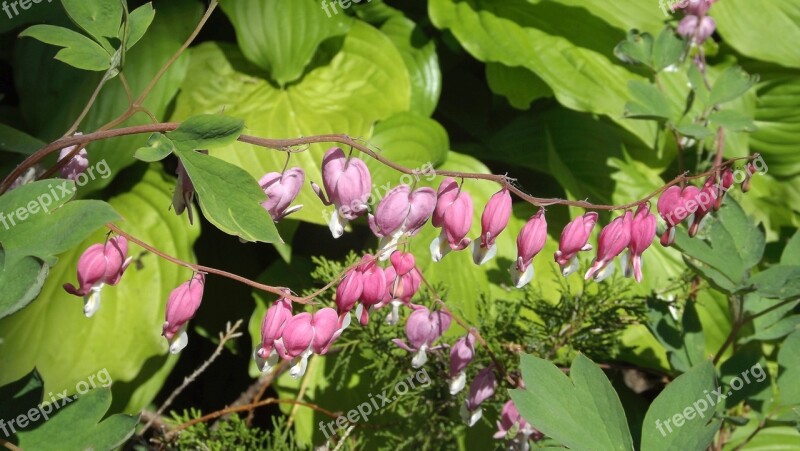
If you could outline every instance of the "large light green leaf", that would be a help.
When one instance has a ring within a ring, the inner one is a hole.
[[[796,382],[800,376],[800,330],[794,332],[785,339],[778,353],[778,362],[781,368],[778,378],[778,386],[780,390],[780,403],[785,406],[797,405],[800,404],[800,385]]]
[[[205,43],[192,50],[191,66],[179,97],[173,119],[179,120],[201,113],[216,113],[224,108],[227,115],[244,119],[248,134],[273,138],[290,138],[329,133],[345,133],[357,137],[371,136],[373,123],[409,109],[411,91],[409,77],[399,53],[387,37],[369,25],[356,21],[343,41],[340,51],[333,56],[329,63],[310,70],[300,81],[281,90],[264,80],[234,47],[215,43]],[[240,143],[210,152],[215,156],[244,168],[256,179],[271,171],[279,171],[286,163],[286,153]],[[321,182],[320,166],[322,155],[329,145],[315,144],[305,152],[292,154],[289,164],[305,169],[307,181]],[[306,206],[292,218],[324,224],[321,202],[306,183],[295,202]],[[379,185],[385,181],[373,178],[373,183]]]
[[[59,264],[52,268],[39,297],[25,309],[0,321],[0,359],[3,363],[3,370],[0,374],[0,385],[19,378],[36,366],[44,378],[46,392],[74,391],[77,383],[105,368],[114,381],[117,401],[129,411],[136,411],[151,401],[166,374],[157,369],[162,366],[171,367],[175,359],[166,360],[167,343],[160,334],[166,300],[171,290],[191,276],[190,271],[159,258],[133,244],[129,245],[129,252],[140,264],[132,263],[117,286],[103,288],[101,309],[90,319],[83,316],[81,299],[65,292],[61,285],[67,282],[75,283],[77,259],[88,246],[105,239],[105,232],[99,231],[83,243],[59,256]],[[199,226],[188,226],[184,220],[169,211],[174,180],[154,171],[148,171],[142,180],[129,191],[112,198],[108,202],[126,219],[119,226],[133,235],[169,254],[187,261],[193,261],[192,246],[199,233]],[[124,383],[140,377],[141,386],[124,387]],[[141,373],[146,361],[157,366],[145,375]],[[158,379],[149,376],[158,373]]]
[[[593,15],[598,17],[618,28],[626,31],[633,28],[656,35],[663,26],[664,21],[668,19],[669,6],[672,2],[667,0],[663,3],[666,7],[667,13],[661,8],[662,3],[644,2],[637,0],[621,0],[613,2],[602,3],[591,0],[553,0],[565,5],[587,9]]]
[[[409,19],[398,15],[391,18],[382,25],[381,31],[389,37],[398,49],[407,67],[411,81],[411,111],[415,112],[424,116],[430,116],[436,108],[442,88],[442,78],[435,43],[422,32],[418,25]]]
[[[797,100],[800,96],[800,72],[792,75],[777,77],[771,77],[758,87],[758,98],[755,111],[755,120],[758,130],[750,136],[752,151],[762,153],[770,174],[780,177],[800,176],[800,153],[793,144],[800,139],[800,112],[797,107]]]
[[[327,18],[321,9],[319,2],[312,0],[226,0],[221,3],[222,9],[229,17],[235,28],[240,49],[247,59],[262,69],[268,71],[274,80],[283,86],[300,78],[322,42],[329,38],[346,34],[351,21],[345,14],[338,14]]]
[[[553,2],[532,3],[524,0],[509,0],[502,2],[489,2],[477,0],[430,0],[429,13],[434,24],[441,29],[449,29],[470,54],[481,61],[501,63],[509,67],[522,66],[532,71],[550,86],[561,104],[573,109],[607,115],[645,142],[651,142],[655,134],[654,125],[648,122],[624,120],[621,115],[628,97],[628,82],[645,79],[615,62],[612,52],[616,45],[626,34],[580,8],[561,5]]]
[[[713,403],[717,399],[712,393],[715,387],[715,372],[712,364],[707,361],[696,366],[671,382],[667,386],[652,403],[644,419],[641,448],[645,450],[705,449],[719,428],[721,420],[711,418],[717,407]],[[706,394],[711,398],[712,402],[707,401]],[[680,425],[676,426],[675,417]]]
[[[526,388],[511,390],[510,395],[523,418],[545,434],[572,449],[634,450],[633,444],[622,405],[610,382],[600,368],[583,355],[578,355],[572,364],[568,377],[550,361],[523,354],[520,365]]]
[[[796,44],[800,39],[800,4],[795,0],[764,0],[756,2],[745,0],[727,0],[716,4],[711,10],[711,15],[716,21],[718,30],[726,43],[745,55],[789,67],[800,67],[800,49]]]
[[[486,76],[489,87],[496,94],[505,96],[513,107],[522,110],[527,110],[533,101],[543,97],[551,97],[553,93],[549,86],[540,78],[528,69],[521,67],[510,67],[497,63],[488,63],[486,66]]]
[[[54,140],[62,136],[79,115],[102,76],[101,74],[88,74],[52,60],[53,48],[32,40],[25,39],[17,42],[14,54],[15,81],[20,98],[20,110],[31,131],[36,137],[46,141]],[[195,0],[158,0],[153,3],[158,12],[152,24],[137,46],[127,52],[123,71],[134,95],[138,95],[163,65],[175,52],[194,28],[202,13],[202,6]],[[133,155],[136,149],[144,145],[147,136],[122,137],[94,142],[87,147],[91,164],[105,159],[113,175],[134,162]],[[108,82],[78,130],[85,133],[95,130],[128,109],[128,99],[120,83],[116,79]],[[186,71],[189,57],[182,56],[167,71],[144,102],[144,106],[161,120]],[[88,191],[105,186],[114,179],[110,177],[92,180],[82,189]],[[139,125],[152,122],[147,116],[139,113],[120,126]],[[53,105],[58,107],[41,109],[42,105]],[[67,21],[62,15],[59,20]]]

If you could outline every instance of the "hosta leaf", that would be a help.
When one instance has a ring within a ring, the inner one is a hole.
[[[502,64],[496,63],[488,63],[486,66],[486,77],[490,88],[494,93],[505,96],[511,105],[515,108],[522,110],[527,110],[532,102],[543,97],[549,97],[554,94],[548,85],[531,71],[521,67],[508,67]]]

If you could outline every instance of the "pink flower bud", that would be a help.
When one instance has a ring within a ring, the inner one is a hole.
[[[522,228],[517,238],[517,242],[518,256],[516,262],[511,266],[510,271],[516,287],[521,288],[531,281],[534,275],[534,269],[532,263],[533,258],[542,250],[546,242],[547,236],[547,225],[544,213],[544,209],[540,207],[540,210],[533,216],[529,220]]]
[[[462,408],[461,413],[463,419],[469,427],[473,426],[482,416],[482,410],[480,406],[484,401],[490,398],[494,395],[497,385],[496,378],[492,366],[489,366],[478,373],[471,383],[469,394]]]
[[[335,239],[340,237],[347,223],[366,213],[368,207],[367,202],[372,188],[371,175],[365,163],[360,159],[353,157],[346,157],[341,148],[333,147],[324,154],[322,166],[323,185],[328,196],[327,200],[318,186],[312,182],[312,187],[325,205],[334,205],[336,210],[329,218],[329,227]]]
[[[81,148],[65,165],[61,167],[60,172],[63,178],[75,181],[79,175],[85,172],[89,166],[88,154],[85,148]],[[59,154],[58,160],[59,162],[68,156],[77,146],[73,145],[62,149]],[[79,132],[76,132],[74,136],[83,135]]]
[[[433,260],[438,262],[448,253],[452,250],[462,250],[469,245],[470,239],[466,237],[471,227],[473,219],[473,204],[468,192],[461,190],[453,178],[447,178],[440,184],[437,194],[437,201],[432,218],[432,225],[442,228],[440,235],[432,241],[430,248]]]
[[[323,308],[315,313],[312,318],[314,330],[314,338],[312,344],[312,349],[314,353],[322,355],[326,354],[332,344],[349,324],[349,316],[341,317],[331,308]]]
[[[586,280],[593,278],[598,282],[603,280],[612,274],[614,269],[613,259],[623,251],[629,245],[631,237],[631,227],[633,216],[630,211],[626,211],[624,215],[618,217],[601,230],[598,240],[598,247],[597,256],[585,276]]]
[[[529,439],[540,440],[544,435],[522,418],[512,400],[508,400],[501,409],[501,417],[497,424],[498,431],[492,436],[496,439],[508,438],[509,432],[516,431],[511,439],[514,443],[527,444]]]
[[[694,237],[699,230],[701,222],[705,217],[713,208],[716,203],[717,198],[721,195],[719,190],[715,182],[715,176],[711,175],[706,181],[696,197],[698,206],[695,212],[693,220],[689,227],[688,233],[690,237]]]
[[[357,268],[351,268],[346,274],[337,287],[335,300],[339,314],[342,315],[348,312],[353,308],[363,292],[363,275],[359,272]]]
[[[205,278],[202,273],[197,273],[188,281],[183,283],[172,291],[167,302],[166,311],[166,317],[163,327],[162,334],[168,341],[170,345],[170,352],[174,354],[183,349],[188,343],[188,336],[186,332],[188,321],[193,318],[201,303],[204,288]]]
[[[476,338],[469,332],[467,335],[459,339],[450,349],[450,370],[449,374],[450,382],[450,394],[454,395],[461,391],[464,387],[466,382],[466,368],[473,359],[475,354],[474,343]]]
[[[718,196],[714,205],[714,210],[717,211],[720,209],[726,193],[730,189],[734,182],[734,177],[733,172],[730,168],[726,168],[720,175],[717,188],[718,188]]]
[[[261,204],[270,214],[274,221],[278,221],[290,214],[299,210],[303,205],[299,205],[289,208],[290,204],[295,200],[304,182],[304,171],[298,167],[293,167],[281,173],[277,172],[271,172],[264,175],[259,181],[260,186],[269,199]]]
[[[745,179],[741,186],[742,193],[746,193],[750,190],[750,186],[752,175],[757,172],[754,162],[750,162],[745,165]]]
[[[430,217],[434,210],[436,199],[436,193],[430,188],[422,188],[412,191],[408,185],[403,184],[394,188],[381,200],[376,208],[375,215],[369,215],[369,225],[374,234],[381,239],[380,247],[382,251],[381,260],[385,260],[389,252],[396,248],[398,240],[404,235],[414,236]]]
[[[567,276],[578,269],[579,264],[577,255],[581,251],[587,251],[593,248],[588,242],[592,230],[597,222],[598,214],[595,212],[588,212],[581,216],[576,218],[569,223],[562,231],[559,242],[559,250],[555,252],[554,256],[555,260],[561,268],[563,276]]]
[[[451,317],[447,312],[441,311],[436,311],[432,312],[423,306],[414,306],[414,310],[407,320],[405,331],[409,344],[397,339],[392,340],[396,345],[410,352],[415,352],[412,362],[412,367],[418,368],[425,364],[427,360],[426,351],[431,350],[438,349],[438,347],[432,347],[432,343],[442,336],[449,327],[451,321]]]
[[[674,239],[675,227],[696,211],[699,201],[700,190],[694,186],[690,185],[682,189],[677,186],[672,186],[665,191],[659,199],[657,206],[660,215],[666,223],[667,227],[661,239],[661,243],[664,247],[671,245]]]
[[[391,265],[384,270],[386,284],[386,289],[384,298],[381,304],[375,306],[378,308],[389,303],[392,305],[392,311],[387,318],[387,324],[396,324],[399,318],[399,307],[410,303],[411,298],[415,295],[418,290],[422,280],[421,274],[415,265],[415,260],[412,254],[396,251],[391,254]]]
[[[655,216],[651,214],[646,204],[641,204],[637,210],[631,225],[631,234],[629,246],[629,256],[630,262],[626,261],[624,273],[627,278],[634,274],[636,282],[641,282],[642,278],[642,253],[651,245],[656,233],[657,221]]]
[[[278,354],[275,346],[275,342],[280,339],[286,323],[292,316],[292,304],[287,298],[281,298],[274,303],[268,308],[262,321],[261,330],[261,346],[256,351],[254,356],[258,366],[262,372],[267,372],[278,363]]]
[[[276,348],[282,359],[289,360],[302,356],[306,352],[311,353],[310,349],[314,336],[314,330],[312,322],[312,314],[308,312],[301,312],[286,321],[280,341],[276,343]]]
[[[363,257],[358,269],[362,275],[363,288],[360,299],[361,303],[356,310],[356,315],[362,325],[368,324],[368,320],[369,312],[384,300],[387,294],[387,284],[384,269],[377,265],[375,257],[370,255]]]
[[[79,259],[77,267],[78,289],[69,283],[63,285],[64,290],[73,295],[84,297],[84,314],[89,318],[96,312],[100,305],[100,292],[104,285],[116,285],[133,258],[127,257],[128,246],[126,238],[121,236],[109,238],[104,244],[95,244],[86,249]]]
[[[496,237],[505,229],[509,221],[512,210],[512,200],[508,189],[504,187],[490,198],[482,214],[481,221],[481,225],[482,229],[479,242],[477,239],[473,244],[473,259],[476,264],[482,265],[494,257],[497,251],[495,244]]]
[[[311,353],[326,354],[334,340],[349,326],[350,316],[341,317],[331,308],[323,308],[314,314],[303,312],[289,319],[285,324],[281,339],[275,342],[275,346],[279,355],[286,360],[291,360],[291,367],[289,372],[292,377],[297,378],[304,374],[307,366],[307,361]]]

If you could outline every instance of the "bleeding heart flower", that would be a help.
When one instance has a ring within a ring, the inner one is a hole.
[[[629,277],[634,276],[637,282],[641,282],[642,278],[642,254],[651,244],[656,234],[657,220],[655,216],[650,212],[646,204],[641,204],[634,216],[631,226],[631,236],[627,254],[623,259],[623,270],[625,277]]]
[[[596,281],[601,281],[613,274],[614,266],[613,259],[623,251],[629,245],[631,237],[631,226],[633,217],[631,211],[626,211],[624,215],[618,217],[601,230],[598,240],[598,248],[597,255],[585,276],[586,281],[592,277]]]
[[[402,184],[390,190],[384,198],[377,204],[375,215],[369,214],[369,225],[374,234],[380,238],[381,260],[385,260],[396,247],[399,240],[403,235],[414,236],[430,217],[434,210],[436,202],[436,193],[430,188],[422,188],[412,191],[408,185]]]
[[[522,228],[517,238],[517,242],[518,256],[516,262],[511,266],[510,271],[516,287],[521,288],[531,281],[534,276],[534,269],[532,263],[533,258],[542,250],[546,242],[547,236],[547,224],[544,213],[544,209],[540,207],[540,210],[533,216],[529,220]]]
[[[255,351],[254,355],[258,368],[263,372],[267,372],[277,364],[279,358],[275,344],[276,341],[280,340],[286,323],[292,316],[292,302],[285,298],[280,298],[268,308],[262,321],[261,330],[261,346]]]
[[[169,297],[166,308],[166,318],[163,326],[162,335],[168,340],[170,352],[174,354],[182,350],[188,343],[188,335],[186,331],[188,325],[188,321],[193,318],[201,303],[204,289],[205,276],[201,273],[196,273],[189,281],[185,282],[173,290]]]
[[[501,409],[501,417],[497,424],[498,431],[492,436],[497,439],[509,438],[514,446],[514,449],[521,449],[526,448],[530,439],[537,441],[543,439],[543,434],[531,425],[521,416],[512,400],[508,400]]]
[[[61,167],[60,172],[63,178],[75,181],[79,175],[85,172],[89,166],[88,154],[85,148],[81,148],[65,165]],[[58,160],[59,162],[68,156],[77,146],[73,145],[62,149],[59,154]],[[79,132],[76,132],[74,136],[83,135]]]
[[[450,325],[451,317],[449,313],[442,311],[436,311],[432,312],[423,306],[411,306],[414,310],[409,317],[407,321],[405,330],[408,344],[399,339],[391,340],[398,346],[407,351],[415,353],[412,362],[412,368],[418,368],[425,364],[427,360],[427,351],[439,349],[440,346],[432,347],[433,342],[443,335]]]
[[[432,217],[432,226],[442,228],[441,234],[431,242],[430,249],[433,260],[437,262],[450,252],[464,249],[469,245],[470,239],[466,237],[471,227],[473,219],[473,205],[472,200],[468,193],[460,188],[454,179],[446,178],[438,188],[436,205]]]
[[[127,256],[128,247],[126,237],[119,236],[108,239],[104,244],[95,244],[86,249],[79,259],[77,267],[78,289],[69,283],[63,285],[64,290],[73,295],[84,297],[84,315],[90,317],[99,309],[101,297],[100,292],[104,285],[116,285],[133,258]]]
[[[375,306],[376,309],[391,303],[392,307],[392,311],[387,318],[387,324],[396,324],[399,319],[399,307],[403,305],[409,305],[412,298],[418,290],[422,280],[421,274],[415,265],[415,261],[413,254],[396,251],[391,254],[391,265],[384,270],[384,275],[386,283],[386,289],[382,303]]]
[[[314,353],[321,354],[326,354],[334,340],[349,326],[350,316],[346,315],[340,318],[332,308],[323,308],[314,314],[303,312],[290,318],[285,324],[281,339],[274,342],[276,350],[282,359],[291,361],[290,375],[294,378],[299,378],[306,372],[308,358]]]
[[[505,228],[509,221],[512,209],[512,201],[509,190],[504,187],[492,196],[487,203],[481,217],[481,224],[482,228],[480,239],[473,242],[473,261],[477,264],[481,265],[489,261],[496,255],[497,249],[495,243],[496,238]]]
[[[327,194],[327,199],[318,185],[312,182],[312,187],[325,205],[335,205],[335,213],[328,218],[330,231],[335,239],[341,236],[347,223],[366,213],[368,206],[367,202],[372,188],[371,175],[365,163],[356,157],[346,157],[341,148],[333,147],[324,154],[322,166],[323,185]]]
[[[559,242],[559,248],[554,255],[555,260],[562,269],[562,274],[566,277],[578,269],[579,263],[577,256],[580,251],[587,251],[593,248],[588,242],[592,230],[597,222],[598,214],[595,212],[588,212],[581,216],[576,218],[569,223],[562,231]]]
[[[671,186],[662,194],[658,201],[657,206],[660,215],[666,223],[666,228],[661,239],[661,243],[664,247],[671,245],[674,240],[675,227],[695,212],[698,207],[698,202],[700,191],[697,187],[690,185],[682,189],[677,186]]]
[[[497,385],[496,378],[492,366],[489,366],[478,373],[471,383],[469,394],[464,404],[461,409],[461,417],[470,428],[482,417],[482,409],[480,406],[484,401],[490,398],[494,395]]]
[[[377,265],[377,259],[371,255],[367,255],[362,258],[360,263],[357,267],[362,276],[362,283],[363,287],[361,295],[359,299],[361,302],[356,309],[356,315],[362,325],[368,325],[369,313],[374,310],[377,306],[383,302],[387,295],[387,283],[384,269]]]
[[[468,333],[467,335],[459,339],[450,349],[450,370],[449,374],[450,382],[450,391],[451,395],[455,395],[465,387],[466,381],[466,368],[473,359],[475,354],[474,344],[476,339],[472,333]]]
[[[295,200],[304,182],[304,171],[298,167],[293,167],[281,173],[277,172],[271,172],[264,175],[259,181],[260,186],[269,199],[261,204],[270,214],[274,221],[278,221],[302,208],[302,204],[290,208],[290,204]]]

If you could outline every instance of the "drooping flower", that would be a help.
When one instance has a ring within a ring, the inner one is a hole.
[[[693,238],[699,230],[700,225],[702,221],[713,208],[716,203],[717,197],[720,193],[718,187],[715,182],[715,176],[713,175],[706,180],[697,197],[697,208],[688,230],[688,235]]]
[[[559,242],[559,249],[554,253],[554,258],[561,268],[563,276],[568,276],[579,268],[578,256],[579,251],[587,251],[593,248],[588,242],[592,230],[597,222],[598,216],[597,212],[588,212],[583,215],[572,220],[562,231]]]
[[[450,394],[454,395],[461,391],[465,386],[466,382],[466,368],[473,359],[475,354],[474,344],[476,339],[472,333],[468,333],[467,335],[459,339],[450,349],[450,370],[449,374],[450,384]]]
[[[324,205],[335,205],[335,212],[328,218],[330,231],[335,239],[341,236],[347,223],[366,213],[368,206],[367,202],[372,188],[371,175],[365,163],[356,157],[346,157],[342,149],[337,147],[332,147],[325,153],[322,163],[322,169],[323,185],[328,197],[326,198],[317,184],[312,182],[312,188],[322,201]]]
[[[362,293],[363,289],[363,276],[356,266],[355,268],[349,269],[337,287],[335,297],[335,301],[339,315],[343,315],[349,312],[355,305]]]
[[[431,311],[423,306],[412,306],[413,310],[407,321],[405,330],[408,344],[400,339],[396,339],[392,340],[396,345],[407,351],[415,353],[412,359],[412,368],[419,368],[427,362],[427,351],[439,349],[441,346],[433,346],[433,342],[443,335],[450,325],[451,317],[449,313],[442,311]]]
[[[128,247],[126,238],[121,236],[109,238],[104,244],[95,244],[86,249],[79,259],[77,267],[78,288],[69,283],[62,285],[68,293],[84,297],[84,314],[89,318],[100,308],[100,292],[104,285],[116,285],[133,258],[127,256]]]
[[[258,368],[263,372],[267,372],[277,364],[279,356],[275,345],[276,341],[280,340],[286,323],[292,316],[292,302],[285,298],[280,298],[268,308],[262,321],[261,330],[261,346],[255,351],[254,355]]]
[[[682,189],[677,186],[671,186],[662,194],[658,201],[657,206],[660,215],[666,223],[666,228],[661,238],[661,244],[666,247],[671,245],[674,240],[675,231],[675,227],[695,212],[697,208],[700,191],[696,186],[688,185]]]
[[[392,307],[392,311],[387,317],[387,324],[396,324],[399,319],[399,307],[403,305],[409,305],[412,298],[418,290],[422,280],[421,274],[416,267],[413,254],[394,251],[390,257],[391,265],[384,270],[384,275],[386,283],[386,289],[383,301],[374,308],[378,308],[391,303]]]
[[[302,205],[290,206],[297,196],[303,184],[305,176],[303,170],[297,166],[284,171],[283,173],[275,172],[266,173],[259,181],[259,185],[267,196],[269,198],[261,204],[270,214],[274,221],[278,221],[302,208]]]
[[[516,261],[510,268],[510,272],[516,288],[521,288],[531,281],[534,276],[534,269],[532,263],[533,258],[542,250],[545,244],[547,236],[547,223],[544,215],[545,211],[542,207],[522,228],[517,238],[517,242],[518,256]]]
[[[743,193],[747,193],[750,189],[750,185],[752,177],[757,171],[755,165],[752,161],[745,164],[745,178],[741,185],[741,189]]]
[[[181,284],[170,293],[166,308],[165,320],[162,330],[162,335],[168,340],[170,352],[174,354],[182,350],[188,343],[188,335],[186,331],[188,325],[188,321],[193,318],[201,303],[204,289],[205,278],[202,273],[196,273],[190,280]]]
[[[336,311],[331,308],[323,308],[315,313],[303,312],[294,316],[286,321],[280,340],[274,342],[276,350],[282,359],[291,361],[290,375],[295,378],[299,378],[305,373],[308,359],[313,353],[326,354],[335,339],[349,326],[350,316],[346,315],[340,318]]]
[[[366,255],[359,264],[358,269],[362,276],[362,283],[363,287],[361,295],[359,299],[361,302],[356,309],[356,315],[362,325],[368,325],[369,313],[379,306],[385,300],[388,292],[386,278],[384,269],[377,264],[377,259],[371,255]]]
[[[657,220],[655,216],[649,211],[649,207],[642,203],[638,208],[631,224],[631,235],[627,253],[623,260],[624,276],[629,277],[634,276],[637,282],[641,282],[642,278],[642,253],[651,245],[656,234]]]
[[[495,243],[496,238],[505,228],[509,221],[512,209],[512,201],[509,190],[505,186],[492,196],[487,203],[481,217],[481,225],[482,229],[480,239],[473,242],[473,259],[475,263],[481,265],[489,261],[496,255],[497,249]]]
[[[378,204],[374,215],[369,214],[369,225],[374,234],[381,239],[380,247],[382,251],[381,260],[385,260],[396,247],[399,240],[403,235],[414,236],[430,217],[434,210],[436,203],[436,193],[430,188],[424,187],[412,191],[408,185],[402,184],[390,190]]]
[[[436,205],[432,217],[432,223],[434,227],[442,228],[440,235],[431,242],[430,249],[433,260],[439,262],[448,252],[465,249],[469,244],[471,240],[467,237],[473,221],[473,204],[470,195],[459,187],[455,180],[447,177],[438,188]]]
[[[79,175],[85,172],[89,166],[88,154],[85,148],[81,148],[65,165],[61,167],[60,172],[63,178],[75,181]],[[76,147],[76,145],[61,148],[58,159],[59,162],[66,158]],[[79,132],[76,132],[75,137],[83,134]]]
[[[496,439],[502,439],[506,438],[511,441],[512,449],[529,449],[528,442],[530,438],[536,441],[543,438],[543,434],[531,425],[521,416],[512,400],[508,400],[501,409],[501,416],[497,424],[498,431],[492,436]]]
[[[714,205],[714,210],[717,211],[720,209],[726,193],[732,186],[734,182],[734,176],[733,172],[730,168],[726,168],[720,175],[720,178],[718,182],[718,196]]]
[[[715,20],[707,15],[709,9],[715,0],[685,0],[676,6],[685,9],[686,14],[678,26],[678,33],[682,36],[690,38],[695,45],[701,45],[714,33],[716,26]]]
[[[598,238],[598,246],[597,255],[585,276],[586,281],[592,277],[596,281],[601,281],[613,274],[614,266],[613,259],[621,253],[629,245],[631,237],[631,226],[633,217],[631,211],[626,211],[625,214],[618,217],[602,229]]]
[[[187,212],[190,224],[193,224],[193,215],[192,206],[195,195],[195,190],[192,182],[181,160],[179,158],[176,170],[177,180],[176,187],[173,196],[173,200],[172,204],[174,208],[176,215],[181,215],[185,209]],[[208,154],[208,150],[198,150],[199,153]]]
[[[480,371],[473,380],[470,385],[469,395],[462,406],[461,411],[462,418],[469,427],[473,426],[482,416],[482,409],[480,406],[483,402],[494,395],[497,385],[496,379],[492,365]]]

